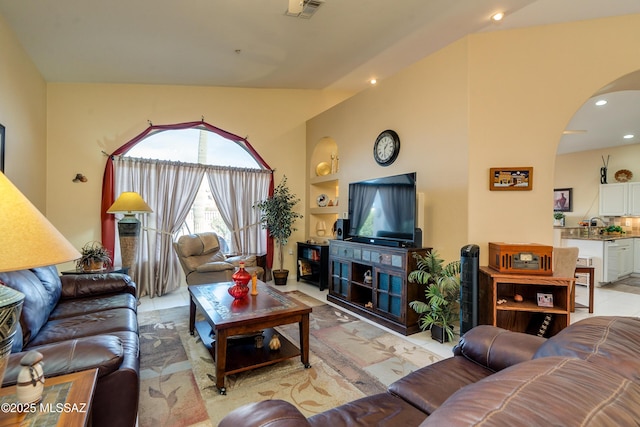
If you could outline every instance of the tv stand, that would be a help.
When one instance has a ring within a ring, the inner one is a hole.
[[[409,302],[416,300],[424,301],[424,286],[408,283],[408,273],[416,269],[415,253],[426,254],[431,248],[402,248],[349,241],[329,240],[329,290],[327,300],[402,334],[409,335],[420,331],[418,324],[418,314],[409,307]]]

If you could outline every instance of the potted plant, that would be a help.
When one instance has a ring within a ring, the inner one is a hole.
[[[110,252],[99,242],[96,241],[90,242],[84,245],[80,251],[82,257],[76,261],[76,267],[78,270],[90,272],[100,271],[107,267],[111,266],[112,261]]]
[[[555,211],[554,214],[554,226],[564,226],[565,224],[565,215],[564,213],[559,211]]]
[[[423,331],[430,329],[432,338],[442,342],[453,340],[455,323],[459,321],[460,277],[460,261],[456,260],[445,265],[443,260],[434,249],[423,255],[414,252],[417,263],[417,269],[411,272],[408,277],[409,282],[425,285],[425,301],[410,301],[409,306],[420,315],[419,326]]]
[[[286,285],[288,275],[289,271],[283,268],[283,255],[284,247],[287,243],[293,231],[297,230],[294,226],[295,221],[303,216],[292,209],[301,200],[291,193],[286,184],[287,180],[285,175],[281,182],[274,190],[273,195],[264,200],[256,203],[253,207],[261,210],[260,219],[263,228],[268,230],[271,237],[275,240],[278,247],[279,270],[272,270],[275,285]]]

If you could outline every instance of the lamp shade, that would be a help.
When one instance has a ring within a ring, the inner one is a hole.
[[[134,192],[123,192],[106,212],[109,213],[123,213],[127,214],[144,213],[150,213],[154,211],[150,208],[138,193]]]
[[[4,174],[0,172],[0,272],[21,270],[43,266],[53,265],[78,259],[82,256],[71,244],[9,180]]]

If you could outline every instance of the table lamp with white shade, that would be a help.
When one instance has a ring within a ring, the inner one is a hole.
[[[122,267],[132,269],[135,263],[141,225],[140,221],[134,215],[138,213],[152,213],[152,210],[137,192],[123,192],[106,212],[114,214],[119,213],[125,216],[118,221],[118,230],[120,246]]]
[[[58,264],[75,260],[82,256],[71,244],[7,178],[4,174],[0,171],[0,272],[8,272]],[[7,363],[20,315],[24,298],[24,294],[3,285],[0,289],[0,384],[2,383]]]

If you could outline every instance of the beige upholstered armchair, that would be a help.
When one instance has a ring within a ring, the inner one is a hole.
[[[264,272],[262,267],[257,266],[255,256],[238,256],[228,257],[220,251],[221,246],[218,235],[213,232],[201,233],[181,236],[173,245],[186,276],[187,285],[223,282],[231,281],[233,274],[241,261],[244,261],[246,270],[251,273],[255,272],[258,278],[262,279]]]

